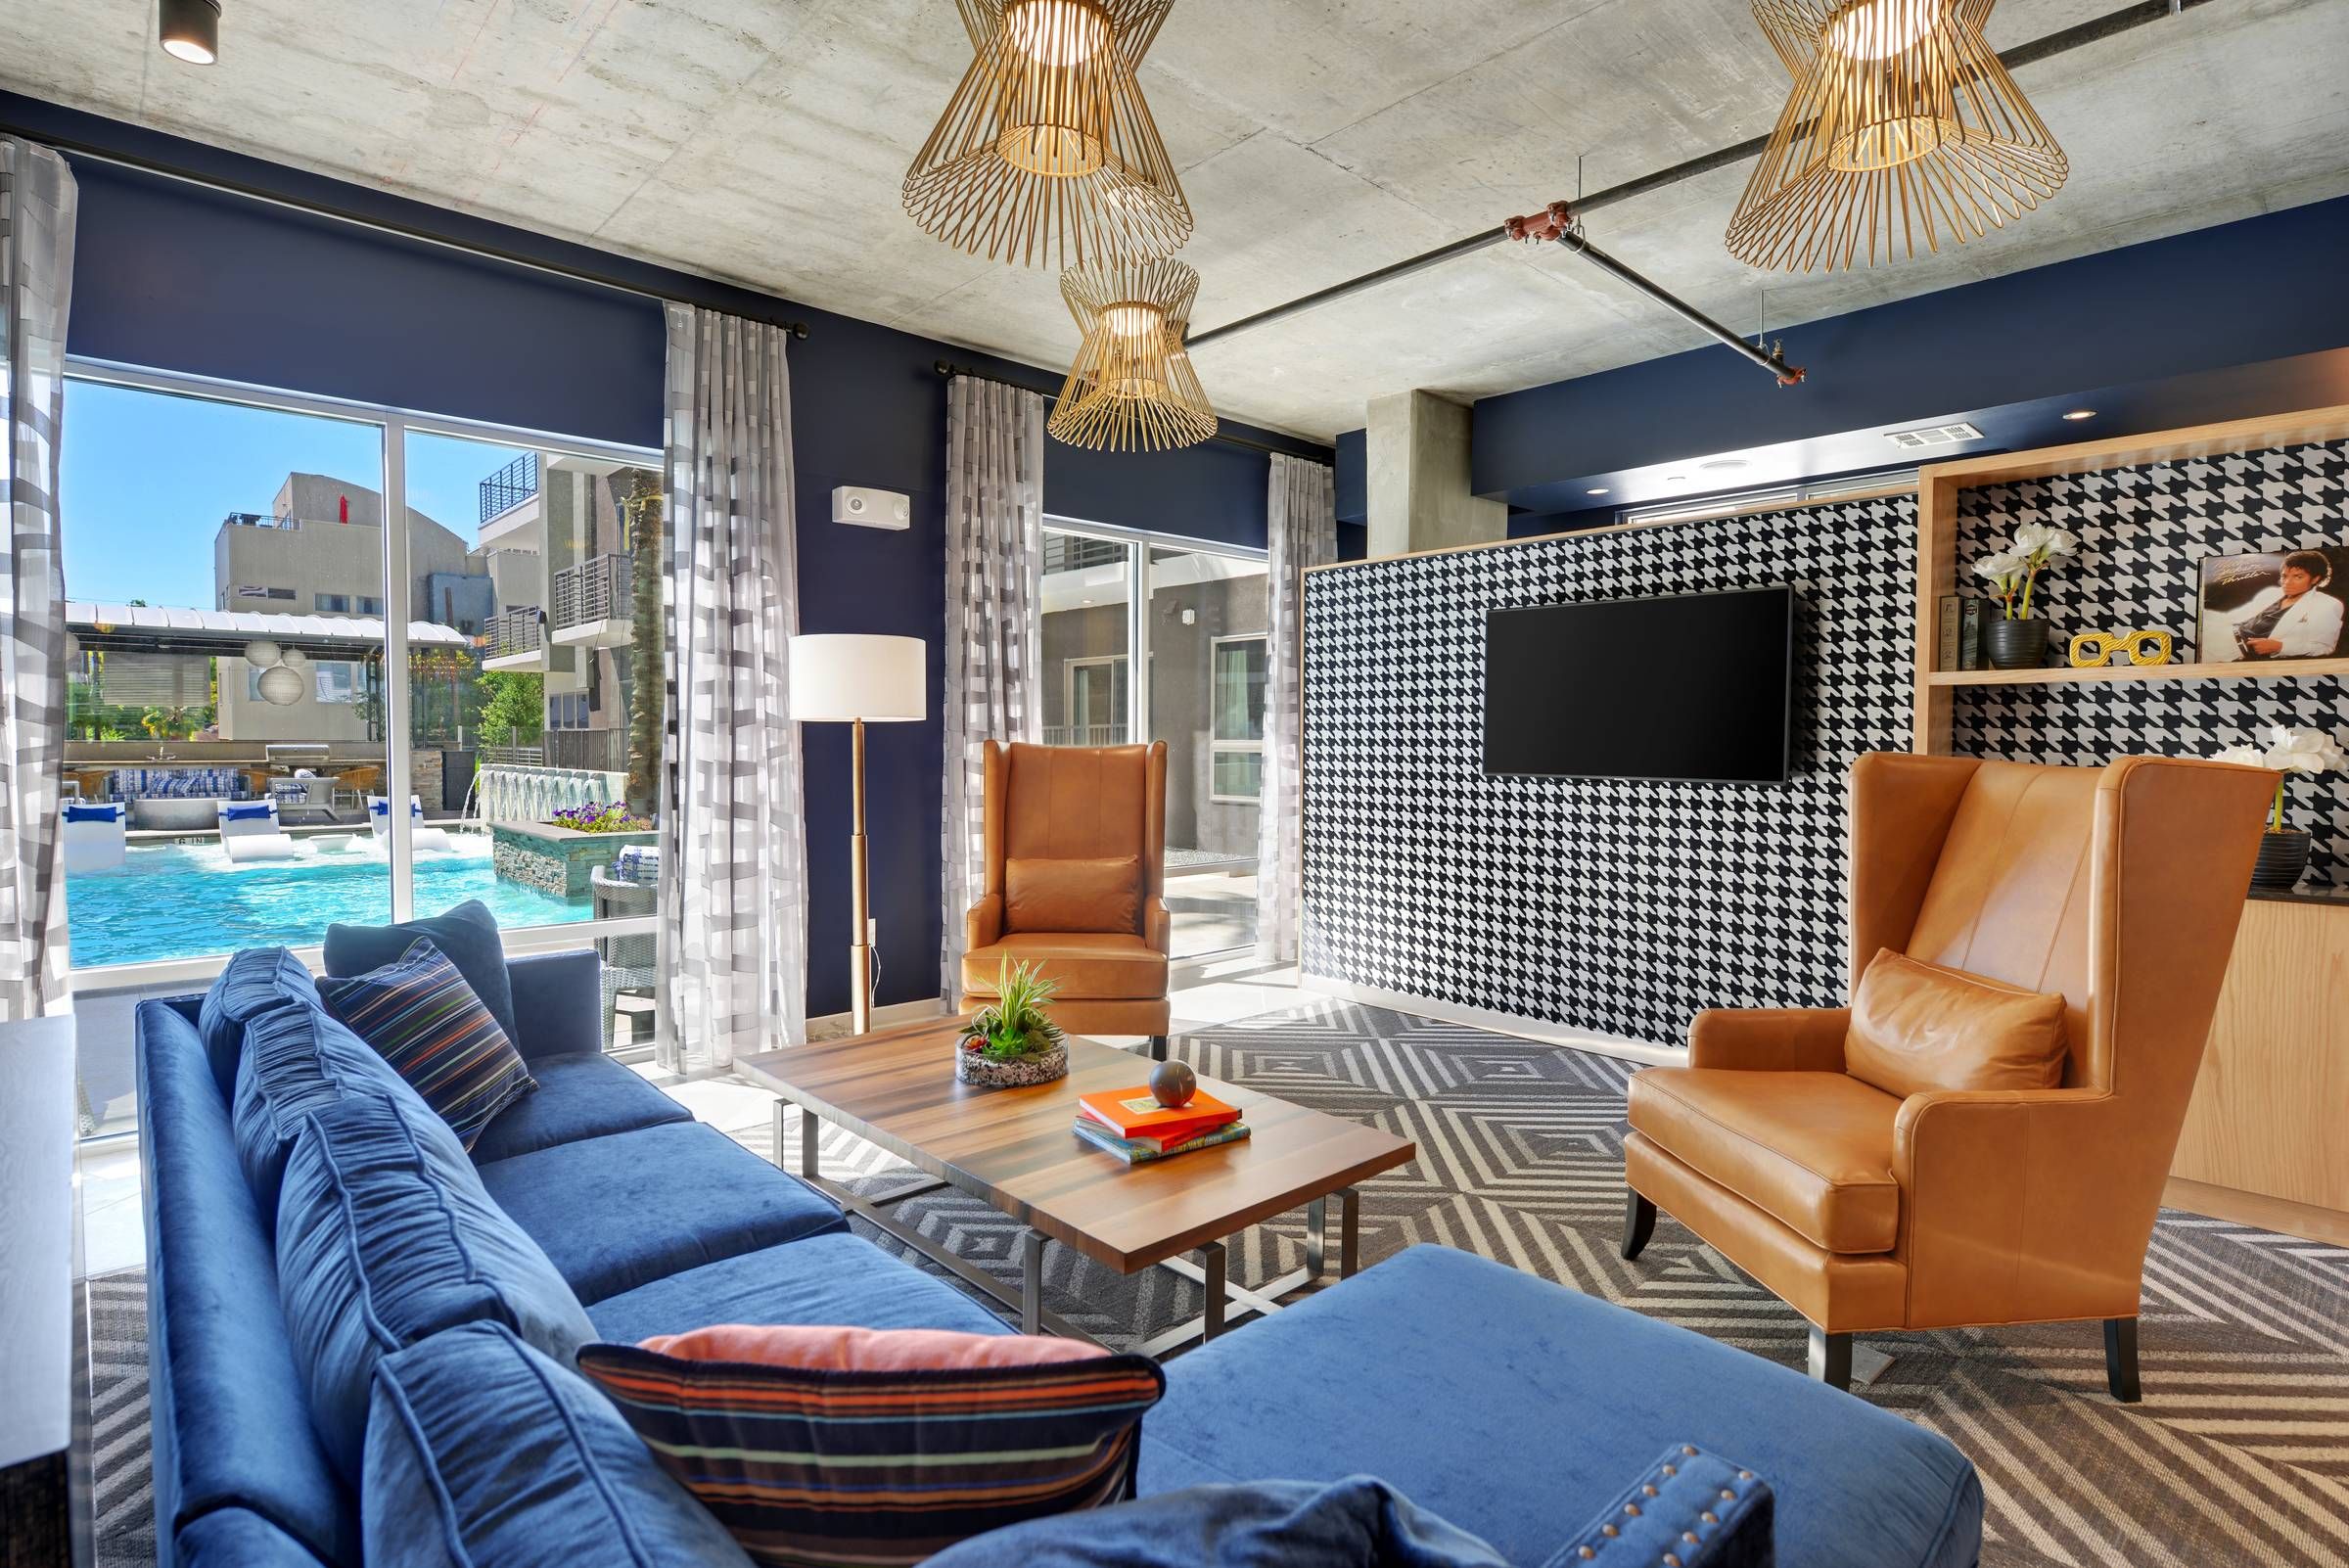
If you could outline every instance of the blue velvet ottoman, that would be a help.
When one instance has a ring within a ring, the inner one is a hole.
[[[1419,1505],[1489,1541],[1511,1562],[1543,1563],[1620,1492],[1625,1479],[1671,1444],[1692,1444],[1761,1473],[1775,1494],[1777,1561],[1802,1568],[1972,1568],[1978,1558],[1984,1499],[1971,1462],[1943,1437],[1755,1356],[1466,1253],[1420,1245],[1262,1322],[1251,1322],[1169,1363],[1167,1397],[1146,1418],[1138,1487],[1143,1496],[1208,1483],[1269,1479],[1333,1482],[1358,1473],[1380,1477]]]

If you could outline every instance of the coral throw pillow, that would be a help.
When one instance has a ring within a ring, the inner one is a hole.
[[[398,960],[360,976],[320,980],[318,992],[330,1014],[372,1046],[453,1130],[469,1154],[491,1119],[537,1086],[508,1035],[458,969],[430,938],[417,938]]]
[[[639,1346],[590,1344],[579,1353],[578,1369],[610,1397],[666,1468],[714,1513],[755,1561],[777,1568],[866,1568],[916,1563],[962,1540],[1005,1525],[1122,1500],[1130,1491],[1142,1414],[1164,1393],[1164,1375],[1150,1359],[1050,1337],[806,1326],[718,1326],[646,1340]]]
[[[1846,1039],[1846,1071],[1853,1077],[1897,1097],[1936,1090],[2032,1089],[2058,1086],[2066,1054],[2065,996],[2031,992],[1881,948],[1865,970],[1853,1002]]]

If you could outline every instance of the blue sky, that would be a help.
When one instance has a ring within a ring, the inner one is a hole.
[[[288,473],[326,473],[378,491],[383,486],[380,427],[169,395],[77,380],[68,382],[61,490],[61,515],[67,594],[72,600],[121,603],[134,598],[164,606],[214,608],[213,541],[224,517],[233,512],[267,513]],[[518,448],[420,435],[409,438],[408,503],[472,541],[478,518],[478,483],[521,454]]]

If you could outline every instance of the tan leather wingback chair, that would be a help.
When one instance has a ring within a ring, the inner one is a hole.
[[[2070,1319],[2103,1319],[2109,1389],[2122,1402],[2139,1398],[2136,1334],[2142,1266],[2240,917],[2274,773],[2211,762],[2136,758],[2093,769],[1875,753],[1853,766],[1850,857],[1850,983],[1854,991],[1878,948],[2065,999],[2066,1058],[2057,1088],[1919,1092],[1899,1099],[1844,1073],[1848,1008],[1708,1010],[1691,1022],[1687,1066],[1641,1070],[1631,1082],[1624,1257],[1636,1257],[1661,1207],[1808,1318],[1812,1375],[1848,1387],[1852,1333]]]
[[[982,898],[967,913],[962,982],[967,1006],[991,1000],[1004,959],[1035,962],[1061,987],[1049,1011],[1071,1034],[1149,1037],[1153,1057],[1165,1059],[1171,1013],[1169,995],[1170,915],[1163,901],[1167,744],[1097,748],[1057,747],[989,740],[984,744],[985,877]]]

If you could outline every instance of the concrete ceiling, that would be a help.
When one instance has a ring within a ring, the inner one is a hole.
[[[0,83],[16,90],[1047,366],[1064,363],[1079,341],[1050,274],[969,259],[925,237],[899,210],[898,182],[969,58],[952,0],[224,0],[222,63],[208,69],[180,66],[155,47],[154,0],[0,0]],[[1210,328],[1573,195],[1577,154],[1593,192],[1767,132],[1787,81],[1741,0],[1178,0],[1141,75],[1198,220],[1184,258],[1204,274],[1194,329]],[[2050,205],[1984,242],[1850,275],[1767,278],[1728,256],[1720,237],[1750,164],[1694,177],[1592,215],[1592,239],[1735,328],[1750,329],[1766,283],[1772,322],[1799,321],[2349,191],[2349,4],[2339,0],[2214,0],[2185,13],[2021,69],[2017,77],[2071,157],[2071,180]],[[1201,375],[1224,415],[1320,438],[1360,425],[1366,398],[1417,386],[1473,398],[1681,350],[1707,340],[1557,250],[1505,247],[1199,350]],[[2121,7],[2125,0],[2004,0],[1989,23],[1993,44],[2006,49]]]

